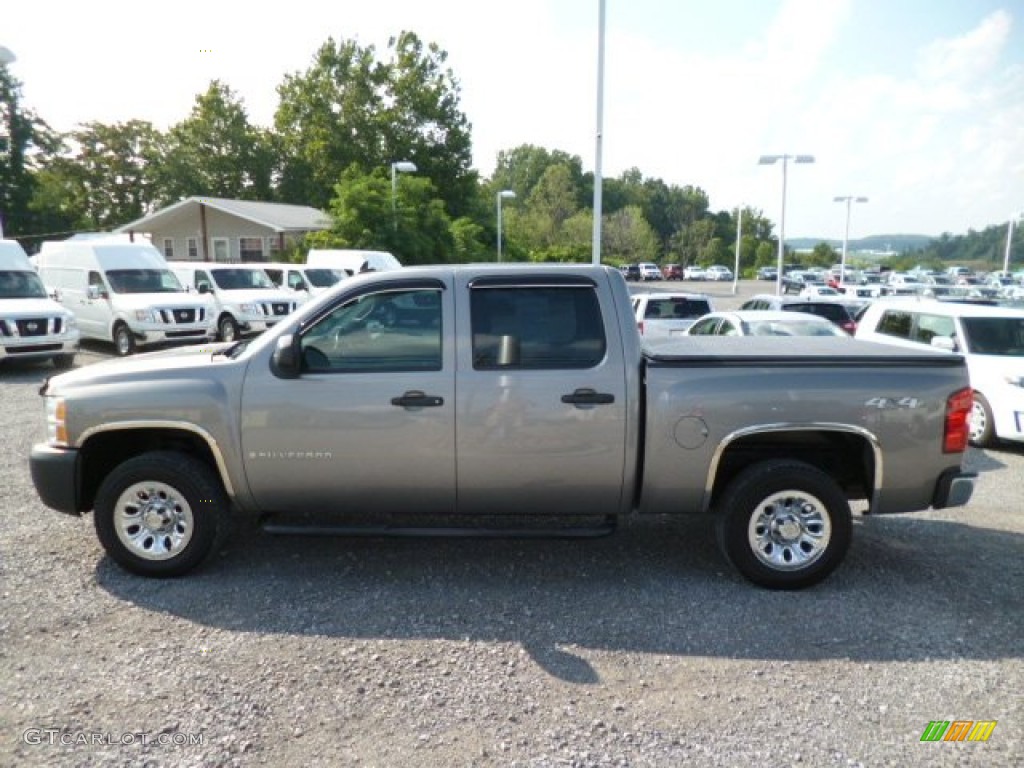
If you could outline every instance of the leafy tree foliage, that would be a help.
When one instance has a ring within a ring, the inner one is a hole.
[[[391,251],[406,265],[450,262],[456,253],[456,240],[452,224],[431,180],[421,176],[403,175],[397,179],[395,196],[393,201],[389,173],[379,168],[367,175],[358,165],[354,164],[345,170],[335,189],[335,197],[328,208],[334,222],[330,230],[309,234],[307,241],[310,247],[331,248],[349,248]],[[467,232],[467,223],[462,221],[456,231],[464,238]],[[467,251],[466,243],[462,243],[463,252]]]
[[[6,65],[0,65],[0,220],[6,237],[20,237],[40,231],[40,218],[29,206],[37,183],[37,175],[59,149],[59,139],[42,119],[20,106],[21,84],[10,73]]]
[[[203,195],[215,197],[254,200],[270,200],[273,196],[271,181],[274,163],[271,137],[268,133],[251,125],[242,103],[229,87],[216,80],[211,82],[206,92],[197,96],[190,116],[170,129],[152,173],[157,203],[166,205],[187,197]]]
[[[93,231],[105,231],[140,217],[149,209],[154,198],[151,164],[159,151],[161,136],[149,122],[135,120],[116,124],[86,123],[64,136],[66,150],[38,174],[32,207],[36,212],[62,224],[65,229]]]
[[[411,161],[418,167],[418,174],[432,180],[446,209],[460,216],[472,202],[477,179],[471,168],[471,143],[468,120],[459,108],[460,89],[451,70],[444,67],[448,55],[435,45],[425,46],[414,33],[404,32],[389,41],[390,59],[378,62],[374,46],[363,48],[353,41],[328,40],[318,51],[310,68],[303,74],[288,75],[278,89],[280,103],[274,118],[283,158],[279,193],[285,201],[325,208],[332,196],[332,190],[345,169],[356,164],[366,175],[397,161]]]

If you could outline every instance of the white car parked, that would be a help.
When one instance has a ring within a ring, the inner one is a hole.
[[[664,339],[685,335],[686,329],[698,318],[714,310],[711,301],[706,295],[693,293],[680,293],[658,292],[633,294],[631,298],[639,332],[645,341]]]
[[[709,280],[718,281],[732,281],[734,276],[732,271],[725,266],[717,265],[712,265],[705,270],[705,278]]]
[[[990,445],[997,439],[1024,442],[1024,310],[1003,307],[926,299],[892,299],[875,302],[866,309],[860,320],[855,334],[857,338],[912,348],[928,347],[962,355],[966,360],[974,396],[970,433],[971,442],[983,446]]]

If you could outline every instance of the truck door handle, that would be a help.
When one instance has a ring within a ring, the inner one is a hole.
[[[391,398],[391,404],[396,406],[408,408],[423,407],[436,407],[441,406],[445,403],[442,397],[426,395],[423,391],[406,391],[402,396]]]
[[[562,395],[561,402],[568,404],[579,405],[586,405],[609,404],[613,403],[615,398],[613,394],[596,392],[595,390],[587,388],[580,388],[570,394]]]

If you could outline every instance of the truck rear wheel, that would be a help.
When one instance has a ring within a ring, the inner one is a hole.
[[[746,469],[730,482],[716,503],[718,541],[724,555],[744,577],[756,584],[771,589],[801,589],[822,581],[839,566],[848,550],[852,535],[852,520],[849,504],[838,484],[821,470],[802,462],[790,460],[772,460],[758,463]]]
[[[127,460],[114,469],[102,482],[95,499],[94,522],[99,540],[112,559],[127,570],[140,575],[158,577],[179,576],[199,565],[212,551],[226,516],[228,502],[218,478],[204,463],[188,455],[172,452],[151,452]]]

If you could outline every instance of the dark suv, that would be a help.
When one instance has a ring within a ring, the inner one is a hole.
[[[801,312],[818,315],[824,317],[851,335],[856,331],[857,324],[855,318],[857,311],[863,306],[863,302],[849,302],[836,299],[822,300],[811,300],[772,295],[758,295],[743,303],[740,309],[747,310],[777,310]]]
[[[629,264],[620,266],[620,270],[627,281],[642,281],[642,274],[638,264]]]

